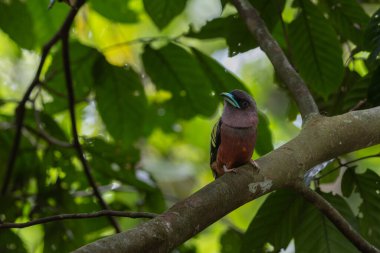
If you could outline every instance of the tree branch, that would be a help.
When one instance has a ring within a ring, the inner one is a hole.
[[[266,54],[272,63],[277,74],[287,87],[293,96],[304,120],[312,114],[318,114],[319,112],[318,108],[310,92],[302,79],[289,62],[284,53],[278,44],[273,38],[259,14],[253,7],[248,0],[232,0],[240,15],[242,17],[251,33],[257,41],[260,47]]]
[[[1,191],[1,195],[5,195],[8,190],[13,170],[17,156],[18,149],[20,144],[25,113],[25,106],[30,96],[36,85],[40,83],[40,78],[41,72],[45,62],[47,56],[51,49],[59,40],[63,34],[68,32],[75,17],[80,7],[84,4],[84,0],[79,0],[74,8],[71,9],[62,25],[55,35],[50,39],[50,41],[43,46],[42,51],[40,62],[33,80],[27,89],[22,99],[19,103],[15,111],[15,115],[16,117],[15,121],[16,131],[12,146],[8,160],[5,174]]]
[[[351,225],[346,220],[330,203],[317,193],[307,187],[301,183],[296,185],[295,185],[294,189],[301,194],[308,201],[321,211],[341,232],[343,234],[352,242],[356,248],[362,252],[367,253],[380,253],[380,251],[363,238],[359,233],[355,231]]]
[[[340,155],[380,143],[380,106],[369,110],[355,111],[333,117],[318,116],[310,118],[305,124],[299,135],[284,145],[257,160],[260,171],[247,164],[239,168],[236,174],[228,173],[209,184],[188,198],[176,204],[164,213],[153,219],[131,230],[108,237],[94,242],[74,251],[75,253],[152,252],[168,252],[178,246],[230,212],[244,204],[262,195],[279,188],[290,187],[292,183],[303,179],[303,175],[311,168],[324,161],[329,160]]]
[[[130,217],[128,218],[153,218],[157,216],[157,214],[145,212],[134,212],[122,211],[106,210],[102,210],[97,212],[91,213],[83,213],[63,214],[46,217],[27,222],[21,223],[4,223],[0,224],[0,229],[19,228],[23,228],[46,223],[63,220],[72,219],[83,219],[100,217],[105,216]]]
[[[75,107],[75,98],[72,78],[70,65],[69,52],[69,31],[66,31],[62,36],[62,49],[64,70],[66,83],[66,87],[68,95],[68,99],[69,109],[71,121],[71,127],[73,138],[73,144],[83,168],[88,181],[93,190],[94,194],[102,208],[108,210],[110,209],[108,205],[104,200],[97,186],[94,178],[92,174],[90,166],[85,158],[83,150],[80,143],[76,124]],[[121,232],[121,228],[116,219],[112,216],[108,216],[108,218],[117,233]]]

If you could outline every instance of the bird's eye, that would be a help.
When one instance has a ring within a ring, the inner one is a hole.
[[[248,105],[249,105],[247,101],[243,101],[241,104],[241,107],[244,108],[248,107]]]

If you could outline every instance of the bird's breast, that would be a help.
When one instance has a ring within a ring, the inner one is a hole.
[[[225,165],[230,169],[231,168],[237,167],[248,162],[252,156],[256,140],[256,127],[241,128],[237,128],[231,127],[225,124],[222,124],[221,129],[221,143],[219,148],[217,158],[218,167]]]

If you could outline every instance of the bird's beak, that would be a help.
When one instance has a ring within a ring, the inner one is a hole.
[[[240,109],[240,107],[234,96],[232,94],[225,92],[221,93],[220,95],[224,97],[224,100],[231,104],[233,106],[239,109]]]

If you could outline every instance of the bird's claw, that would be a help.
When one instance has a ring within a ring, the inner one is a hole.
[[[237,169],[235,168],[228,169],[226,165],[223,165],[223,169],[225,173],[231,173],[229,172],[237,173]]]
[[[257,162],[252,159],[251,158],[250,162],[255,168],[260,169],[259,164],[258,166]]]

